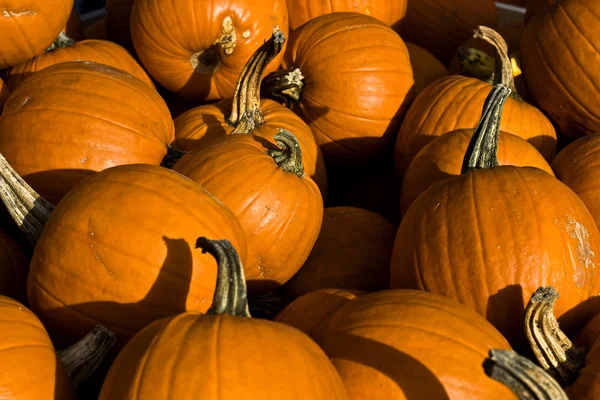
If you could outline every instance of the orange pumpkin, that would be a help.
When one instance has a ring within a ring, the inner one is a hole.
[[[473,134],[474,130],[470,129],[462,129],[449,132],[437,138],[425,146],[412,161],[404,176],[400,198],[400,206],[401,214],[404,215],[414,200],[434,183],[460,175],[464,157]],[[522,138],[500,131],[497,156],[499,165],[513,165],[522,167],[529,166],[539,168],[554,176],[552,168],[539,152],[530,144]]]
[[[498,383],[486,377],[481,366],[489,350],[496,348],[511,349],[506,339],[490,324],[474,312],[447,298],[429,293],[409,290],[389,290],[360,296],[335,311],[325,322],[321,346],[340,374],[350,399],[488,399],[492,398],[513,399],[510,391]]]
[[[42,53],[57,37],[66,24],[73,9],[74,0],[50,0],[19,2],[12,0],[0,0],[0,10],[2,10],[2,18],[0,18],[0,36],[4,39],[0,50],[0,69],[2,69],[19,64]]]
[[[232,400],[252,398],[269,400],[288,399],[342,400],[347,398],[339,376],[319,346],[298,330],[285,325],[269,321],[249,318],[243,269],[235,252],[227,241],[214,241],[199,237],[198,246],[214,255],[219,260],[219,278],[213,303],[206,315],[186,313],[156,321],[137,334],[119,354],[111,368],[100,393],[100,399],[175,398],[179,399],[190,398]],[[283,367],[280,358],[285,354],[285,364],[294,368]],[[169,367],[170,373],[165,375],[165,365]]]
[[[45,68],[21,84],[10,96],[0,117],[0,150],[19,174],[45,198],[55,204],[77,183],[98,171],[115,165],[137,163],[160,164],[174,136],[173,123],[166,105],[155,90],[145,83],[129,74],[108,66],[89,62],[65,62]]]
[[[437,80],[418,95],[408,111],[396,140],[395,155],[397,174],[403,176],[409,164],[423,147],[437,137],[453,130],[474,128],[479,120],[483,104],[491,85],[478,79],[454,75]],[[507,99],[502,116],[501,130],[526,139],[550,162],[556,151],[556,133],[551,123],[539,110],[515,97]],[[510,81],[506,83],[514,90],[514,82],[510,60],[506,52],[506,45],[503,40],[497,33],[486,27],[479,27],[476,35],[494,44],[498,53],[498,63],[505,72],[510,74]]]
[[[100,40],[86,40],[76,43],[72,41],[63,42],[62,47],[58,47],[10,69],[5,77],[7,86],[13,90],[24,80],[36,72],[55,64],[71,61],[82,61],[93,62],[113,67],[133,75],[154,88],[154,84],[148,75],[126,50],[120,46],[111,42]]]
[[[579,136],[600,131],[600,105],[596,100],[600,98],[600,92],[594,82],[600,75],[596,69],[586,67],[600,58],[600,47],[596,27],[600,19],[600,2],[585,0],[559,0],[539,14],[525,26],[521,42],[520,52],[524,77],[530,92],[540,106],[560,128],[561,132],[569,136]]]
[[[15,241],[7,234],[0,229],[0,295],[7,296],[12,298],[22,303],[27,302],[26,289],[26,281],[29,268],[29,260]]]
[[[411,42],[423,47],[432,53],[445,64],[449,62],[457,48],[472,35],[473,30],[479,25],[495,27],[497,18],[497,14],[494,0],[420,0],[416,1],[408,1],[408,5],[406,15],[403,20],[399,31],[404,40]]]
[[[131,13],[133,6],[134,0],[106,0],[105,9],[106,7],[105,24],[105,32],[108,39],[124,47],[129,51],[133,51],[134,49],[131,37],[130,25]]]
[[[84,39],[84,31],[83,22],[74,6],[70,14],[69,18],[65,26],[62,31],[67,36],[72,39],[76,41],[80,41]]]
[[[334,207],[324,209],[323,223],[316,242],[303,266],[284,287],[285,293],[288,297],[294,299],[300,296],[317,290],[335,287],[366,291],[377,291],[389,288],[389,265],[396,232],[397,228],[380,215],[367,210],[350,207]]]
[[[0,80],[0,114],[2,113],[2,109],[4,105],[10,94],[10,91],[5,83],[1,77]]]
[[[185,98],[197,100],[207,100],[233,97],[237,77],[248,60],[258,47],[269,37],[275,27],[288,36],[288,16],[285,0],[239,1],[235,2],[214,0],[180,0],[175,3],[170,0],[140,0],[134,2],[131,17],[131,35],[135,49],[142,63],[151,76],[163,86]],[[279,66],[283,56],[279,54],[266,69],[274,72]]]
[[[327,192],[327,176],[322,155],[310,129],[300,118],[288,109],[272,100],[260,100],[260,89],[262,76],[268,64],[281,51],[285,39],[280,31],[276,31],[253,55],[244,68],[238,79],[233,99],[226,99],[214,104],[200,106],[189,110],[175,118],[175,139],[174,146],[179,150],[186,151],[205,146],[214,138],[233,133],[253,134],[275,145],[273,138],[280,128],[294,133],[301,147],[305,171],[318,185],[325,199]]]
[[[412,98],[413,74],[407,49],[402,39],[388,26],[372,17],[356,13],[334,13],[318,16],[293,33],[287,49],[285,62],[287,69],[273,74],[263,82],[264,89],[272,98],[283,98],[292,102],[292,107],[310,127],[323,153],[327,165],[342,167],[365,165],[379,158],[389,150],[402,118]]]
[[[431,83],[440,78],[448,75],[448,71],[445,67],[435,56],[425,49],[410,42],[406,42],[406,46],[408,50],[413,71],[414,79],[414,94],[417,95]]]
[[[215,139],[206,146],[197,148],[186,154],[174,165],[173,169],[197,182],[229,207],[237,217],[245,231],[248,242],[248,255],[245,272],[251,293],[261,293],[276,289],[290,279],[300,268],[308,256],[318,236],[323,217],[323,204],[320,192],[315,183],[304,174],[300,147],[296,139],[290,132],[282,130],[274,138],[281,150],[258,137],[251,135],[228,135]]]
[[[286,0],[290,21],[290,29],[294,30],[310,20],[321,15],[336,12],[356,12],[374,17],[390,26],[397,27],[405,15],[407,6],[407,0],[398,0],[394,1],[386,0],[338,0],[330,1],[308,0]]]

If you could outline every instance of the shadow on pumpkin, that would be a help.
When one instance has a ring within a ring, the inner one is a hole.
[[[525,305],[526,301],[524,298],[522,286],[519,284],[512,284],[505,287],[493,295],[489,296],[486,311],[486,319],[496,327],[500,332],[509,342],[512,348],[523,355],[527,354],[531,351],[526,338],[524,328]]]
[[[202,138],[180,138],[175,140],[174,145],[177,149],[184,151],[189,151],[197,147],[204,146],[212,140],[226,135],[227,132],[220,121],[214,115],[204,114],[201,119],[201,122],[211,127],[210,128]],[[229,115],[231,108],[222,102],[218,102],[214,106],[220,109],[224,115]]]
[[[90,176],[94,175],[97,171],[83,168],[81,169],[58,169],[28,174],[21,177],[39,194],[48,201],[55,205],[74,187],[80,182]]]

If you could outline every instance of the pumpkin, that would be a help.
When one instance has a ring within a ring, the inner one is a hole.
[[[243,268],[232,246],[226,241],[214,241],[201,237],[197,245],[217,258],[219,267],[219,278],[212,306],[205,315],[189,312],[156,321],[139,332],[119,354],[110,370],[100,393],[100,399],[175,398],[193,398],[231,400],[243,398],[278,399],[304,398],[327,400],[347,399],[339,376],[319,346],[298,330],[283,324],[249,317]],[[166,365],[170,371],[168,375],[164,373]],[[285,364],[279,359],[285,354]]]
[[[397,228],[380,215],[367,210],[350,207],[334,207],[324,209],[323,223],[316,242],[302,267],[284,287],[284,291],[289,298],[294,299],[302,295],[321,289],[336,287],[365,291],[377,291],[389,288],[389,265],[396,232]]]
[[[461,129],[449,132],[437,138],[428,144],[418,153],[409,166],[404,176],[400,198],[400,211],[403,216],[414,200],[434,183],[460,175],[464,156],[474,132],[472,129]],[[554,175],[551,167],[539,152],[530,144],[522,138],[500,131],[499,136],[497,157],[499,165],[513,165],[523,167],[529,166],[538,168]]]
[[[269,99],[261,100],[260,91],[262,76],[268,64],[281,51],[285,39],[281,31],[275,31],[271,37],[255,52],[244,68],[238,79],[233,99],[225,99],[215,104],[204,105],[188,110],[175,118],[175,140],[172,146],[182,151],[189,151],[197,147],[203,147],[214,138],[233,133],[250,133],[274,144],[273,138],[279,129],[285,129],[294,133],[301,147],[305,172],[317,183],[325,199],[327,192],[327,177],[323,157],[310,129],[300,118],[288,109],[274,101]]]
[[[86,28],[84,32],[84,39],[88,39],[106,40],[108,39],[107,34],[106,21],[106,17],[98,19],[92,23],[88,26]]]
[[[2,114],[1,110],[4,105],[10,94],[10,91],[5,83],[1,77],[0,80],[0,115]]]
[[[359,0],[326,1],[310,0],[286,0],[290,21],[290,29],[294,30],[314,18],[326,14],[336,12],[356,12],[374,17],[390,26],[397,27],[405,15],[407,6],[407,0],[390,1],[391,0],[371,0],[367,1]]]
[[[414,79],[414,94],[417,95],[426,87],[431,83],[440,78],[448,75],[448,71],[445,67],[435,56],[425,49],[410,42],[406,42],[406,46],[408,50],[413,71]]]
[[[10,69],[5,77],[7,86],[13,90],[28,77],[41,70],[55,64],[71,61],[82,61],[93,62],[114,67],[130,74],[138,78],[153,88],[154,84],[147,74],[142,68],[125,49],[118,45],[108,41],[100,40],[86,40],[79,42],[75,42],[66,37],[67,40],[61,41],[59,45],[54,49],[36,57]]]
[[[361,166],[372,162],[388,151],[409,103],[412,99],[413,74],[407,49],[402,39],[388,26],[372,17],[356,13],[333,13],[319,16],[292,33],[285,60],[286,69],[268,76],[263,83],[264,90],[270,97],[288,100],[296,112],[309,125],[323,153],[327,165],[337,167]]]
[[[553,4],[558,0],[527,0],[526,10],[525,21],[528,22],[536,15],[542,13]]]
[[[323,204],[320,192],[315,183],[304,174],[301,150],[297,140],[289,131],[281,130],[274,138],[279,147],[252,135],[228,135],[215,139],[206,146],[197,148],[186,154],[173,166],[173,170],[183,174],[201,185],[231,209],[243,226],[248,242],[248,254],[245,272],[250,293],[263,293],[276,289],[290,279],[300,268],[307,258],[318,236],[323,217]]]
[[[408,1],[407,11],[399,30],[400,34],[404,40],[414,43],[426,49],[432,53],[445,64],[449,62],[455,51],[462,43],[472,35],[473,30],[479,25],[495,27],[497,18],[497,14],[494,0],[421,0],[417,1]]]
[[[237,77],[250,57],[275,28],[279,29],[284,36],[288,36],[288,17],[285,0],[241,1],[181,0],[174,4],[171,0],[135,0],[131,15],[131,35],[135,49],[143,65],[153,78],[166,88],[186,98],[196,100],[208,100],[233,97]],[[270,72],[278,69],[284,54],[279,54],[266,69]]]
[[[410,290],[389,290],[359,296],[338,309],[326,320],[323,330],[321,346],[340,374],[350,399],[467,399],[512,398],[510,391],[498,383],[486,377],[481,366],[489,350],[495,348],[510,349],[509,345],[499,332],[483,318],[465,307],[447,298],[429,293]]]
[[[453,130],[474,128],[477,124],[484,101],[490,90],[491,84],[477,79],[455,75],[439,79],[429,86],[418,95],[408,111],[396,139],[395,155],[397,174],[402,177],[411,161],[424,146],[436,137]],[[501,130],[523,138],[530,142],[550,162],[556,151],[556,133],[550,121],[537,109],[514,96],[506,101],[502,117]],[[510,75],[508,85],[514,90],[514,82],[511,64],[507,54],[506,45],[501,36],[489,28],[479,27],[475,35],[493,44],[497,50],[497,66]]]
[[[73,9],[74,0],[46,0],[19,2],[12,0],[0,0],[0,7],[2,14],[0,21],[0,37],[4,38],[0,54],[0,69],[2,69],[19,64],[42,53],[56,38],[65,26]]]
[[[557,302],[557,312],[562,315],[599,292],[600,284],[594,270],[595,256],[600,250],[600,232],[587,208],[575,193],[549,173],[533,167],[498,166],[497,152],[502,108],[509,95],[510,71],[505,71],[488,96],[481,117],[464,158],[461,175],[433,184],[414,201],[404,216],[397,234],[391,262],[391,287],[396,288],[412,288],[430,291],[456,300],[484,316],[516,347],[521,347],[525,341],[523,324],[524,304],[538,286],[553,282],[566,294]]]
[[[600,226],[600,191],[597,186],[598,178],[598,172],[597,151],[600,150],[600,134],[593,134],[578,139],[574,141],[561,150],[553,161],[552,166],[558,179],[564,183],[576,193],[586,205],[597,224]]]
[[[0,230],[0,295],[7,296],[12,298],[24,304],[27,300],[26,291],[26,281],[29,268],[29,260],[15,241],[4,231]]]
[[[174,136],[173,123],[166,105],[155,90],[145,83],[129,74],[108,66],[90,62],[64,62],[46,68],[27,79],[11,94],[0,117],[0,150],[19,174],[45,198],[55,204],[77,183],[98,171],[115,165],[137,163],[160,164]]]
[[[67,36],[76,41],[80,41],[84,39],[84,31],[83,22],[74,6],[70,14],[69,18],[65,26],[62,31]]]
[[[125,48],[129,51],[133,51],[134,49],[131,37],[130,26],[131,13],[133,6],[134,0],[106,0],[105,28],[106,38],[111,41],[117,43]]]
[[[321,328],[325,322],[333,312],[349,302],[354,300],[366,292],[355,290],[331,289],[321,289],[300,296],[285,307],[275,316],[274,321],[286,324],[298,329],[308,335],[318,343],[321,341]]]

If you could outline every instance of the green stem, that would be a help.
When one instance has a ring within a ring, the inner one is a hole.
[[[72,39],[64,32],[60,32],[58,36],[54,41],[45,51],[45,52],[49,52],[60,48],[63,48],[71,46],[76,43],[73,39]]]
[[[290,132],[284,129],[279,129],[279,133],[274,136],[275,141],[280,148],[276,150],[271,149],[267,152],[274,160],[278,166],[287,172],[293,173],[300,177],[304,176],[304,168],[302,160],[302,153],[300,145],[294,135]]]

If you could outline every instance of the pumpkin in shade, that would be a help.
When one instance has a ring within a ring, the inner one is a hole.
[[[397,174],[403,176],[409,164],[423,147],[437,137],[455,129],[470,129],[475,127],[480,117],[480,111],[492,85],[479,79],[453,75],[435,81],[419,94],[408,111],[396,139],[395,156]],[[511,87],[513,96],[506,101],[502,117],[500,130],[527,139],[549,162],[554,157],[557,144],[555,131],[550,121],[536,108],[521,100],[515,90],[511,63],[507,53],[506,43],[495,31],[483,26],[477,29],[475,36],[481,38],[493,44],[497,52],[496,71],[495,76],[505,73],[510,74],[507,84]]]
[[[213,303],[206,315],[190,312],[157,321],[139,332],[119,354],[112,366],[104,383],[100,395],[100,400],[149,398],[158,399],[217,399],[221,400],[254,399],[290,399],[341,400],[347,398],[339,376],[319,346],[299,330],[275,322],[250,318],[246,296],[243,268],[232,246],[226,240],[214,241],[201,237],[196,244],[218,260],[219,274]],[[281,355],[285,355],[285,366],[281,361]],[[170,368],[170,373],[165,375],[165,367]]]
[[[408,1],[407,11],[399,30],[400,34],[404,40],[414,43],[426,49],[432,53],[445,64],[449,62],[457,48],[472,35],[472,31],[479,25],[495,27],[497,18],[497,14],[494,0],[419,0],[417,1]]]
[[[366,292],[355,290],[331,289],[321,289],[303,295],[299,297],[285,307],[275,316],[274,321],[279,322],[295,327],[308,335],[318,343],[320,344],[322,329],[324,323],[334,311]]]
[[[242,71],[238,79],[233,99],[225,99],[215,104],[204,105],[191,109],[175,118],[175,139],[173,146],[179,150],[186,151],[205,146],[214,138],[233,133],[252,134],[274,144],[274,136],[280,128],[293,132],[301,147],[305,172],[316,182],[325,198],[327,191],[327,176],[322,155],[310,129],[298,116],[285,107],[272,100],[259,98],[262,76],[266,68],[282,49],[285,39],[281,31],[277,30],[252,56]]]
[[[99,19],[87,26],[84,32],[84,39],[108,40],[107,36],[106,27],[106,18],[104,17]]]
[[[350,207],[334,207],[324,209],[323,223],[316,242],[302,267],[284,287],[286,296],[292,299],[317,290],[335,287],[366,291],[377,291],[389,288],[389,264],[397,228],[380,215],[367,210]]]
[[[72,39],[76,41],[80,41],[84,39],[84,30],[83,21],[74,6],[65,26],[62,31],[65,35]]]
[[[29,260],[15,241],[4,231],[0,230],[0,295],[8,296],[23,303],[27,302],[26,289],[26,282],[29,269]]]
[[[294,30],[309,21],[321,15],[336,12],[356,12],[374,17],[390,26],[396,27],[405,15],[408,0],[399,0],[395,1],[385,0],[334,0],[330,1],[310,0],[286,0],[290,21],[290,30]]]
[[[461,129],[449,132],[437,138],[428,144],[418,153],[409,166],[404,176],[400,198],[400,211],[403,216],[409,207],[416,198],[433,184],[446,179],[460,175],[464,157],[473,134],[474,130]],[[539,168],[554,176],[552,169],[548,163],[534,147],[522,138],[501,131],[499,135],[497,156],[499,165],[513,165],[522,167],[529,166]]]
[[[2,109],[4,105],[10,94],[10,91],[2,78],[0,78],[0,114],[2,114]]]
[[[55,40],[66,24],[73,9],[74,0],[17,1],[11,0],[0,0],[0,8],[2,12],[2,18],[0,18],[0,37],[4,38],[0,51],[0,69],[2,69],[19,64],[40,54]]]
[[[344,383],[349,399],[486,399],[493,398],[512,399],[510,391],[501,385],[486,377],[481,366],[489,350],[496,348],[510,349],[508,342],[496,329],[483,318],[467,308],[450,299],[430,293],[408,290],[390,290],[361,295],[336,310],[325,322],[322,333],[321,346],[338,371]]]
[[[272,98],[284,99],[292,103],[292,108],[310,127],[322,151],[328,166],[344,167],[365,165],[379,158],[390,150],[401,119],[412,99],[413,75],[407,48],[402,39],[389,27],[371,16],[355,13],[331,13],[315,18],[293,33],[286,51],[285,65],[287,69],[272,74],[263,81],[263,89]]]
[[[253,135],[228,135],[215,139],[206,146],[193,150],[185,155],[173,166],[173,170],[183,174],[201,185],[233,211],[244,229],[248,242],[248,256],[245,265],[249,289],[252,294],[268,292],[276,289],[289,280],[300,268],[307,258],[317,238],[323,219],[323,203],[321,194],[315,183],[304,174],[301,150],[298,142],[290,131],[281,130],[274,138],[278,147]]]
[[[536,15],[542,13],[553,4],[558,0],[527,0],[526,10],[525,21],[528,22]]]
[[[91,62],[65,62],[50,66],[30,77],[11,93],[0,119],[0,152],[5,155],[15,170],[46,199],[55,204],[78,182],[100,170],[116,165],[137,163],[160,164],[174,136],[174,126],[167,107],[156,91],[147,84],[131,75],[115,68]]]
[[[232,97],[236,81],[243,67],[254,52],[271,34],[274,29],[279,29],[286,37],[288,33],[288,15],[285,0],[261,0],[260,2],[244,0],[180,0],[176,2],[169,0],[135,0],[131,15],[131,35],[136,52],[145,68],[156,81],[166,88],[186,98],[196,100],[208,100]],[[267,68],[268,72],[276,70],[280,65],[283,55],[279,54]]]
[[[435,56],[425,49],[410,42],[406,42],[406,46],[408,50],[413,71],[414,79],[414,94],[417,95],[431,83],[440,78],[448,75],[448,72],[446,68]]]
[[[133,6],[134,0],[106,0],[105,9],[106,7],[105,22],[105,32],[107,39],[116,43],[131,51],[134,49],[131,37],[130,26],[131,13]]]
[[[600,292],[600,282],[595,272],[596,254],[600,254],[600,232],[588,210],[576,194],[549,173],[534,167],[498,166],[497,149],[502,108],[509,95],[510,71],[504,71],[485,101],[481,119],[472,137],[465,155],[460,175],[434,184],[416,198],[404,216],[397,234],[391,264],[391,287],[396,288],[415,288],[439,294],[458,301],[485,317],[516,347],[521,347],[525,341],[523,324],[524,304],[538,286],[550,283],[557,285],[565,294],[556,304],[560,316]]]
[[[49,66],[64,62],[75,61],[80,61],[93,62],[113,67],[133,75],[154,88],[153,82],[144,70],[126,50],[117,44],[103,40],[86,40],[79,42],[75,42],[68,37],[63,35],[60,41],[55,42],[56,46],[53,50],[48,51],[21,64],[10,69],[5,76],[6,84],[12,91],[23,81],[36,72],[40,71]]]
[[[596,27],[600,21],[600,2],[585,0],[559,0],[539,14],[526,25],[522,36],[520,52],[524,77],[530,92],[540,106],[550,117],[564,134],[570,136],[579,136],[600,131],[600,91],[594,83],[600,76],[598,69],[589,67],[600,60],[600,43]]]

